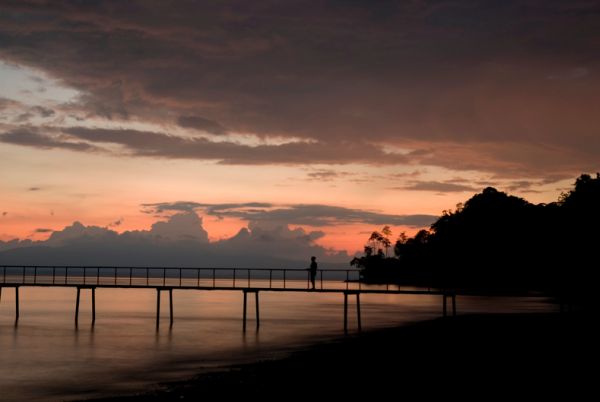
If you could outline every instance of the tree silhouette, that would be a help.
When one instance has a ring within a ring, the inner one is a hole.
[[[410,238],[401,232],[393,248],[395,257],[388,257],[389,226],[380,232],[374,232],[369,239],[370,249],[365,246],[365,256],[354,258],[352,265],[361,268],[363,280],[370,282],[398,282],[419,285],[462,288],[490,292],[518,292],[535,290],[574,299],[576,294],[594,294],[591,261],[597,261],[596,251],[600,240],[600,173],[593,177],[584,173],[576,181],[573,189],[561,195],[556,203],[534,205],[519,197],[512,196],[490,187],[475,195],[455,209],[446,211],[431,225],[430,230],[422,230]]]
[[[368,242],[373,251],[377,252],[385,250],[385,255],[387,258],[389,249],[391,246],[391,240],[388,238],[393,234],[389,226],[384,226],[381,232],[373,231],[368,240]]]
[[[387,225],[383,227],[382,232],[382,237],[381,242],[382,244],[385,248],[385,254],[387,258],[388,256],[388,251],[391,246],[390,236],[391,237],[392,236],[392,232],[389,226],[388,227]]]

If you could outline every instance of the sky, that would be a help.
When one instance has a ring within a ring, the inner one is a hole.
[[[216,246],[241,234],[262,236],[273,251],[281,238],[301,240],[303,252],[317,251],[325,258],[345,258],[361,249],[370,232],[390,224],[395,235],[427,227],[441,214],[489,185],[536,202],[553,202],[582,173],[600,171],[600,76],[600,2],[583,0],[477,1],[240,1],[82,1],[1,0],[0,5],[0,242],[16,239],[53,243],[52,237],[77,228],[122,236],[128,233],[155,234],[155,225],[163,223],[185,237],[192,221],[194,235]]]

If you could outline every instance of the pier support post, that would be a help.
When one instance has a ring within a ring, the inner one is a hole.
[[[16,315],[15,316],[15,320],[18,321],[20,315],[19,302],[19,288],[17,285],[15,288],[15,304],[16,312],[15,310]]]
[[[356,295],[356,304],[357,322],[358,330],[361,331],[362,329],[361,309],[360,304],[360,291],[344,291],[344,331],[347,335],[348,329],[348,295],[352,294]]]
[[[161,293],[159,288],[157,288],[157,300],[156,319],[156,328],[157,332],[159,330],[160,314],[160,297]]]
[[[80,287],[77,287],[76,305],[75,316],[75,325],[77,328],[78,324],[78,319],[80,303],[80,291],[81,291]]]
[[[444,293],[442,297],[443,297],[443,317],[446,317],[447,315],[447,295]]]
[[[348,295],[345,291],[344,293],[344,332],[347,333],[348,329]]]
[[[96,287],[81,287],[77,287],[76,303],[75,316],[74,315],[75,322],[75,326],[78,327],[78,320],[80,308],[81,290],[84,289],[89,289],[91,292],[91,299],[92,321],[92,325],[95,325],[96,313],[95,293]]]
[[[360,297],[360,293],[356,293],[357,312],[357,316],[358,330],[360,331],[362,330],[361,319]]]
[[[255,294],[256,326],[257,330],[259,329],[260,325],[259,299],[258,290],[254,290],[244,289],[243,292],[243,330],[245,333],[247,326],[247,299],[248,293],[253,293]]]
[[[174,322],[173,303],[173,288],[156,288],[157,292],[157,296],[156,319],[156,330],[159,331],[160,319],[161,296],[161,291],[169,291],[169,311],[170,325],[172,328]]]
[[[451,300],[452,316],[456,316],[456,295],[453,291],[452,293],[444,293],[442,294],[443,304],[443,317],[447,317],[448,315],[448,298],[452,299]]]
[[[90,290],[92,290],[92,324],[96,323],[95,322],[96,316],[96,309],[95,296],[95,292],[96,288],[94,287]]]
[[[173,314],[173,289],[169,289],[169,293],[170,311],[170,326],[173,326],[173,319],[174,321]]]
[[[256,316],[256,326],[257,330],[260,326],[259,311],[259,293],[257,290],[255,293],[255,298]]]
[[[247,292],[245,289],[243,292],[243,332],[247,331],[246,330],[247,311]]]
[[[453,294],[452,297],[452,315],[455,316],[456,316],[456,294]]]

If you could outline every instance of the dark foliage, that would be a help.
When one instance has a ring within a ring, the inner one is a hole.
[[[361,268],[363,281],[380,283],[389,282],[404,284],[504,292],[541,291],[556,295],[584,294],[583,290],[590,285],[597,261],[597,250],[600,243],[599,227],[600,221],[600,174],[595,177],[581,174],[572,190],[562,195],[557,203],[534,205],[523,199],[489,188],[474,196],[454,211],[446,211],[431,227],[429,231],[423,230],[410,239],[401,235],[394,247],[395,258],[386,257],[382,250],[372,245],[366,248],[365,255],[354,259],[351,264]]]

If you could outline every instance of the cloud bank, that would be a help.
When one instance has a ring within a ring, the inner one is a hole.
[[[31,240],[0,242],[0,264],[79,265],[115,265],[205,267],[239,267],[304,268],[310,256],[316,255],[324,267],[346,266],[350,257],[344,252],[329,250],[314,243],[325,234],[319,231],[308,232],[301,228],[291,229],[286,225],[265,225],[254,221],[231,238],[209,243],[207,233],[202,224],[202,220],[195,212],[179,212],[165,220],[154,223],[150,230],[127,231],[120,234],[110,229],[96,226],[87,226],[77,222],[58,231],[54,231],[47,240],[35,242]]]

